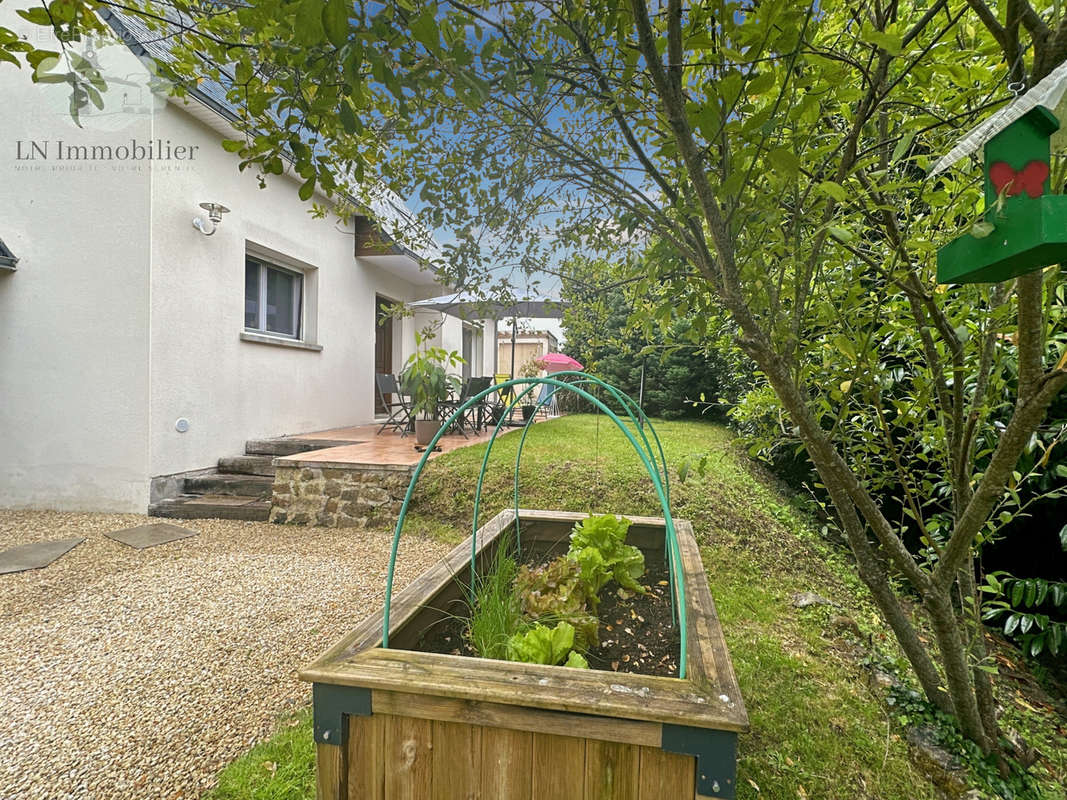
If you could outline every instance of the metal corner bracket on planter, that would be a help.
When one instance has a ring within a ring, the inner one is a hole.
[[[406,505],[394,534],[394,556],[384,605],[299,674],[313,684],[318,797],[325,800],[421,797],[545,800],[646,800],[735,797],[737,736],[749,725],[690,523],[670,518],[665,461],[653,430],[654,447],[641,428],[638,436],[626,431],[649,471],[665,512],[663,517],[632,517],[627,542],[640,548],[647,559],[664,559],[668,564],[677,623],[683,630],[678,678],[507,662],[414,650],[424,630],[445,618],[450,605],[468,598],[465,566],[477,572],[491,563],[498,545],[520,540],[525,551],[538,555],[566,542],[573,525],[586,514],[509,508],[476,527],[467,541],[393,597],[392,569]],[[627,396],[607,387],[633,421],[641,413]],[[597,380],[576,372],[570,391],[582,393]],[[528,427],[516,455],[516,472]],[[567,386],[556,378],[541,381]]]

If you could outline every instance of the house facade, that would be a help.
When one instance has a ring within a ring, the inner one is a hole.
[[[255,175],[238,171],[238,157],[221,149],[220,140],[235,137],[224,107],[207,94],[171,101],[136,91],[144,65],[129,49],[108,47],[108,74],[128,76],[108,90],[104,112],[85,115],[79,128],[66,110],[67,86],[33,85],[25,71],[0,67],[0,89],[6,108],[0,126],[0,238],[16,262],[0,272],[0,506],[145,512],[153,479],[210,467],[223,455],[242,452],[245,440],[367,423],[375,419],[374,372],[397,371],[414,348],[414,331],[431,319],[408,317],[378,324],[383,306],[434,296],[442,291],[411,250],[369,243],[380,226],[367,216],[343,224],[336,218],[315,218],[297,195],[298,179],[274,176],[262,189]],[[469,353],[475,375],[495,357],[495,327],[435,314],[441,346]],[[36,35],[6,4],[0,7],[0,24]],[[228,209],[215,224],[202,204],[220,204]]]

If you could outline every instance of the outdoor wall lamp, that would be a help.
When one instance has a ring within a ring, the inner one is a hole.
[[[222,220],[222,215],[230,210],[222,204],[210,202],[203,202],[198,205],[203,209],[208,212],[208,219],[210,223],[210,229],[201,217],[194,218],[192,222],[193,226],[206,236],[210,236],[214,234]]]

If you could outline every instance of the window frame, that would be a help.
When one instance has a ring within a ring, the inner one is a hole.
[[[258,266],[257,324],[262,327],[250,327],[245,323],[243,329],[246,333],[259,336],[274,337],[288,341],[304,342],[306,310],[307,276],[303,271],[282,265],[254,253],[245,253],[246,272],[245,285],[245,297],[247,293],[247,269],[250,264]],[[266,327],[267,303],[267,275],[272,270],[293,277],[296,281],[297,290],[292,300],[292,313],[296,322],[294,334],[271,330]]]

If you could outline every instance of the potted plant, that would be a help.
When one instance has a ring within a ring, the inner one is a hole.
[[[520,377],[527,378],[534,378],[539,377],[544,368],[544,364],[540,358],[532,358],[520,366],[519,371]],[[524,423],[530,421],[534,414],[536,409],[536,393],[532,392],[525,396],[521,409],[522,416]]]
[[[451,392],[459,389],[459,380],[454,376],[448,374],[445,368],[455,368],[464,361],[456,351],[447,351],[443,348],[426,346],[427,342],[432,340],[432,336],[428,331],[416,332],[416,350],[406,362],[400,376],[402,390],[411,396],[411,409],[414,421],[416,445],[427,446],[439,429],[441,422],[439,411],[440,405],[448,399]]]

